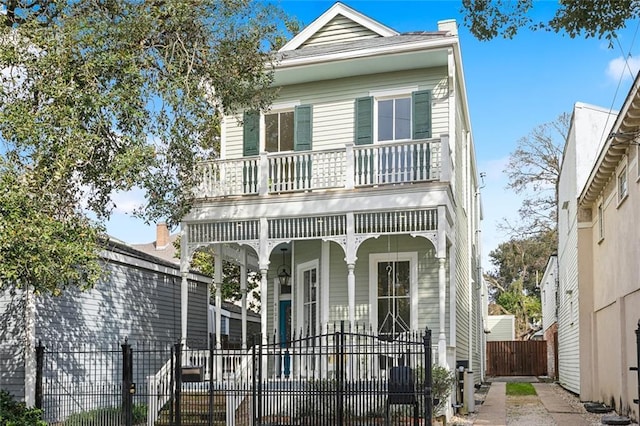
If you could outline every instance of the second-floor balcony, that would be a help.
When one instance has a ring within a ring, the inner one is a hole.
[[[412,184],[433,181],[448,181],[452,167],[447,135],[440,138],[356,146],[348,143],[344,148],[281,153],[264,153],[260,155],[235,159],[222,159],[198,163],[196,170],[200,182],[194,194],[197,199],[221,197],[225,196],[264,195],[274,193],[295,192],[334,189],[353,189],[359,187],[366,187],[399,184]]]

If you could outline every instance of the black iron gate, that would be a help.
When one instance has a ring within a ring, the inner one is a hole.
[[[275,337],[263,340],[258,336],[250,350],[215,349],[215,344],[199,349],[193,344],[122,343],[100,348],[92,345],[70,347],[37,347],[36,405],[42,409],[46,423],[60,425],[219,426],[308,425],[419,424],[430,424],[432,415],[431,390],[431,332],[410,332],[392,336],[379,336],[361,327],[347,331],[342,323],[318,335],[302,335],[284,343]]]
[[[432,353],[431,348],[431,331],[403,333],[395,336],[381,336],[363,328],[345,331],[345,323],[317,335],[300,335],[287,342],[278,342],[275,335],[270,342],[263,342],[255,346],[253,361],[255,374],[253,385],[253,425],[337,425],[390,424],[417,425],[421,419],[426,424],[431,424],[432,411],[431,382]]]

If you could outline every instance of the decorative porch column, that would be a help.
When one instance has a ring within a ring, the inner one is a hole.
[[[347,263],[348,273],[347,281],[348,291],[348,301],[349,315],[349,319],[351,330],[355,330],[355,272],[354,274],[355,267],[355,263]]]
[[[222,244],[217,244],[214,250],[216,254],[214,258],[214,278],[216,287],[215,296],[215,304],[216,308],[215,313],[216,349],[221,349],[221,340],[222,332],[221,328],[222,322],[222,302],[221,289],[223,282],[223,263],[222,254],[223,248]]]
[[[268,331],[267,326],[267,302],[268,304],[267,295],[267,274],[268,270],[266,266],[260,266],[261,280],[260,288],[261,304],[260,308],[261,320],[261,339],[263,344],[267,344],[267,335]]]
[[[439,269],[438,273],[439,283],[439,324],[438,347],[438,361],[440,366],[446,367],[447,363],[446,356],[446,331],[445,327],[446,311],[446,257],[438,257],[439,265]]]
[[[355,330],[355,285],[356,281],[355,276],[355,265],[357,258],[356,256],[357,248],[355,236],[355,216],[353,212],[346,213],[346,239],[345,250],[346,252],[345,261],[347,265],[348,273],[347,278],[348,300],[348,316],[351,330]]]
[[[240,279],[241,305],[241,316],[242,338],[242,344],[241,348],[246,351],[247,347],[247,256],[246,247],[242,246],[241,251]]]
[[[180,246],[181,250],[180,262],[181,282],[181,342],[186,345],[188,327],[187,329],[188,321],[188,282],[189,260],[188,244],[187,229],[188,229],[187,225],[182,224],[181,229],[181,242]]]

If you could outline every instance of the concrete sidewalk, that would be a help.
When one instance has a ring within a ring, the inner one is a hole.
[[[564,398],[560,398],[555,390],[556,384],[550,383],[532,383],[544,408],[558,425],[567,426],[581,426],[586,424],[584,419],[580,410],[570,405]],[[495,382],[492,382],[483,404],[477,407],[478,413],[473,425],[481,425],[504,426],[507,424],[507,412],[506,381]]]
[[[577,426],[584,425],[585,421],[580,410],[572,406],[563,398],[558,398],[557,394],[554,391],[555,384],[549,383],[532,383],[541,401],[545,408],[553,418],[558,425],[569,426]]]
[[[476,407],[478,414],[473,424],[479,425],[506,426],[506,382],[492,382],[488,392],[482,405]]]

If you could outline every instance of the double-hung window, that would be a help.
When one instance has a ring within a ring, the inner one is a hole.
[[[355,139],[356,145],[372,144],[374,141],[381,142],[401,140],[417,140],[431,138],[432,129],[431,120],[431,90],[411,91],[410,89],[404,92],[400,91],[391,94],[386,92],[356,99],[355,104]]]
[[[618,204],[622,203],[628,194],[628,185],[627,168],[625,164],[618,172],[617,178],[618,194]]]
[[[355,99],[355,145],[380,144],[374,149],[364,149],[356,151],[358,184],[373,184],[422,181],[430,179],[430,142],[424,141],[432,137],[431,100],[431,91],[427,90],[398,89],[380,92],[372,92],[372,96]]]
[[[383,141],[407,140],[411,138],[411,96],[379,100],[377,104],[377,141]]]
[[[246,111],[243,118],[243,156],[258,155],[261,149],[270,153],[293,151],[304,151],[312,149],[312,105],[300,105],[264,114],[264,120],[262,124],[259,111]],[[263,135],[261,139],[261,126],[263,126]]]
[[[294,148],[294,110],[287,111],[265,114],[265,151],[272,153],[275,152],[292,151]]]

